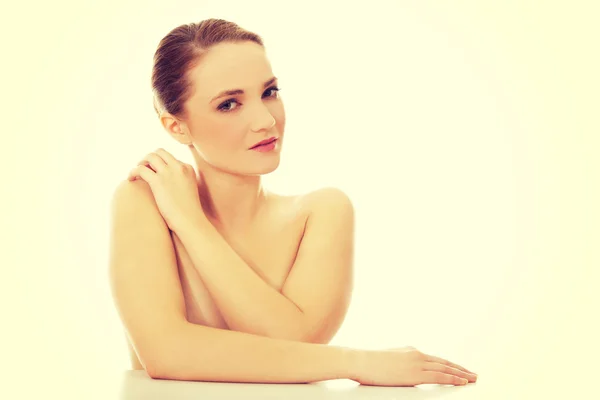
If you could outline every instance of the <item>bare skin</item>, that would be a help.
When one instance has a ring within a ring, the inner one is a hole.
[[[278,83],[263,48],[254,43],[223,43],[213,47],[189,73],[190,81],[195,88],[192,97],[186,100],[187,118],[178,118],[165,111],[160,114],[161,124],[174,140],[190,148],[198,176],[199,192],[203,213],[236,253],[268,284],[280,292],[294,263],[311,208],[311,194],[295,196],[281,196],[265,191],[261,183],[261,176],[275,170],[279,164],[286,122],[283,102],[275,88]],[[177,259],[179,278],[186,305],[186,318],[191,323],[230,330],[180,240],[171,228],[171,236]],[[263,153],[249,150],[256,142],[273,137],[278,138],[274,151]],[[139,370],[143,367],[129,342],[132,367]],[[224,89],[244,89],[244,94],[216,97]],[[154,170],[151,159],[145,159],[140,163]],[[172,193],[178,198],[184,194]]]
[[[131,338],[129,349],[133,369],[146,369],[150,377],[187,380],[211,379],[258,382],[303,382],[342,376],[373,385],[411,385],[421,383],[465,384],[458,377],[475,379],[462,368],[442,359],[421,353],[412,348],[374,352],[318,345],[329,342],[341,324],[350,301],[353,240],[353,210],[347,197],[342,192],[317,190],[302,196],[282,196],[269,193],[262,188],[261,176],[278,168],[285,127],[285,111],[276,86],[277,82],[263,48],[254,43],[224,43],[213,47],[188,74],[193,95],[184,103],[187,113],[177,116],[161,110],[159,119],[166,131],[178,142],[192,150],[198,176],[194,178],[192,166],[183,164],[163,149],[148,154],[130,173],[128,180],[143,179],[151,188],[141,182],[118,186],[112,208],[114,219],[111,265],[111,283],[121,317]],[[240,355],[242,369],[224,363],[220,355],[225,353]],[[276,141],[270,151],[252,151],[254,144],[267,139]],[[265,335],[232,334],[228,325]],[[208,353],[213,362],[210,366],[194,362]],[[200,240],[206,240],[212,251],[206,252]],[[158,327],[156,335],[148,334]],[[283,352],[290,357],[277,357]]]
[[[232,247],[265,282],[280,291],[292,267],[302,236],[307,217],[310,211],[311,195],[284,196],[270,193],[264,208],[264,218],[259,220],[245,232],[228,231],[220,227],[216,228]],[[175,233],[172,232],[173,245],[177,258],[178,271],[186,306],[187,320],[191,323],[230,330],[189,257],[185,248]],[[128,345],[132,369],[139,370],[143,368],[129,340]]]

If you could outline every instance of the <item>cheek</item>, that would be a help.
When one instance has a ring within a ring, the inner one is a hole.
[[[215,147],[224,150],[239,147],[240,143],[244,141],[245,135],[247,128],[245,124],[238,118],[229,118],[219,122],[220,123],[215,124],[209,139],[211,144]]]
[[[273,108],[272,113],[273,116],[276,121],[276,125],[281,134],[282,132],[283,134],[283,129],[285,128],[285,124],[286,120],[285,110],[284,106],[282,102],[280,102],[279,105]]]

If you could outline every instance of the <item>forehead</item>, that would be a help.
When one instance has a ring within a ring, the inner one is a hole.
[[[253,42],[243,42],[241,43],[222,43],[214,46],[204,55],[199,64],[189,71],[189,77],[194,86],[194,97],[210,98],[221,91],[231,89],[262,90],[262,83],[267,80],[273,75],[271,67],[263,47]]]

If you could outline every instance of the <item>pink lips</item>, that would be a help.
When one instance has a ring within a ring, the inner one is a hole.
[[[265,153],[270,152],[274,150],[276,146],[277,140],[273,140],[273,141],[268,142],[265,144],[259,145],[250,149],[257,152],[261,152]]]
[[[276,141],[277,139],[276,137],[272,137],[270,138],[257,143],[249,149],[255,149],[260,146],[264,146],[265,145],[270,144]]]

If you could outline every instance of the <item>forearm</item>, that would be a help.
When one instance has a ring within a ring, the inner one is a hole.
[[[303,312],[294,303],[263,280],[230,246],[219,233],[206,219],[183,227],[176,232],[189,255],[194,265],[218,307],[229,328],[233,330],[274,338],[304,341],[307,335]]]
[[[304,383],[335,379],[354,379],[363,351],[342,347],[269,338],[245,333],[218,329],[200,325],[186,324],[178,332],[166,349],[163,358],[163,369],[151,372],[151,377],[159,379],[228,382],[282,383]]]

